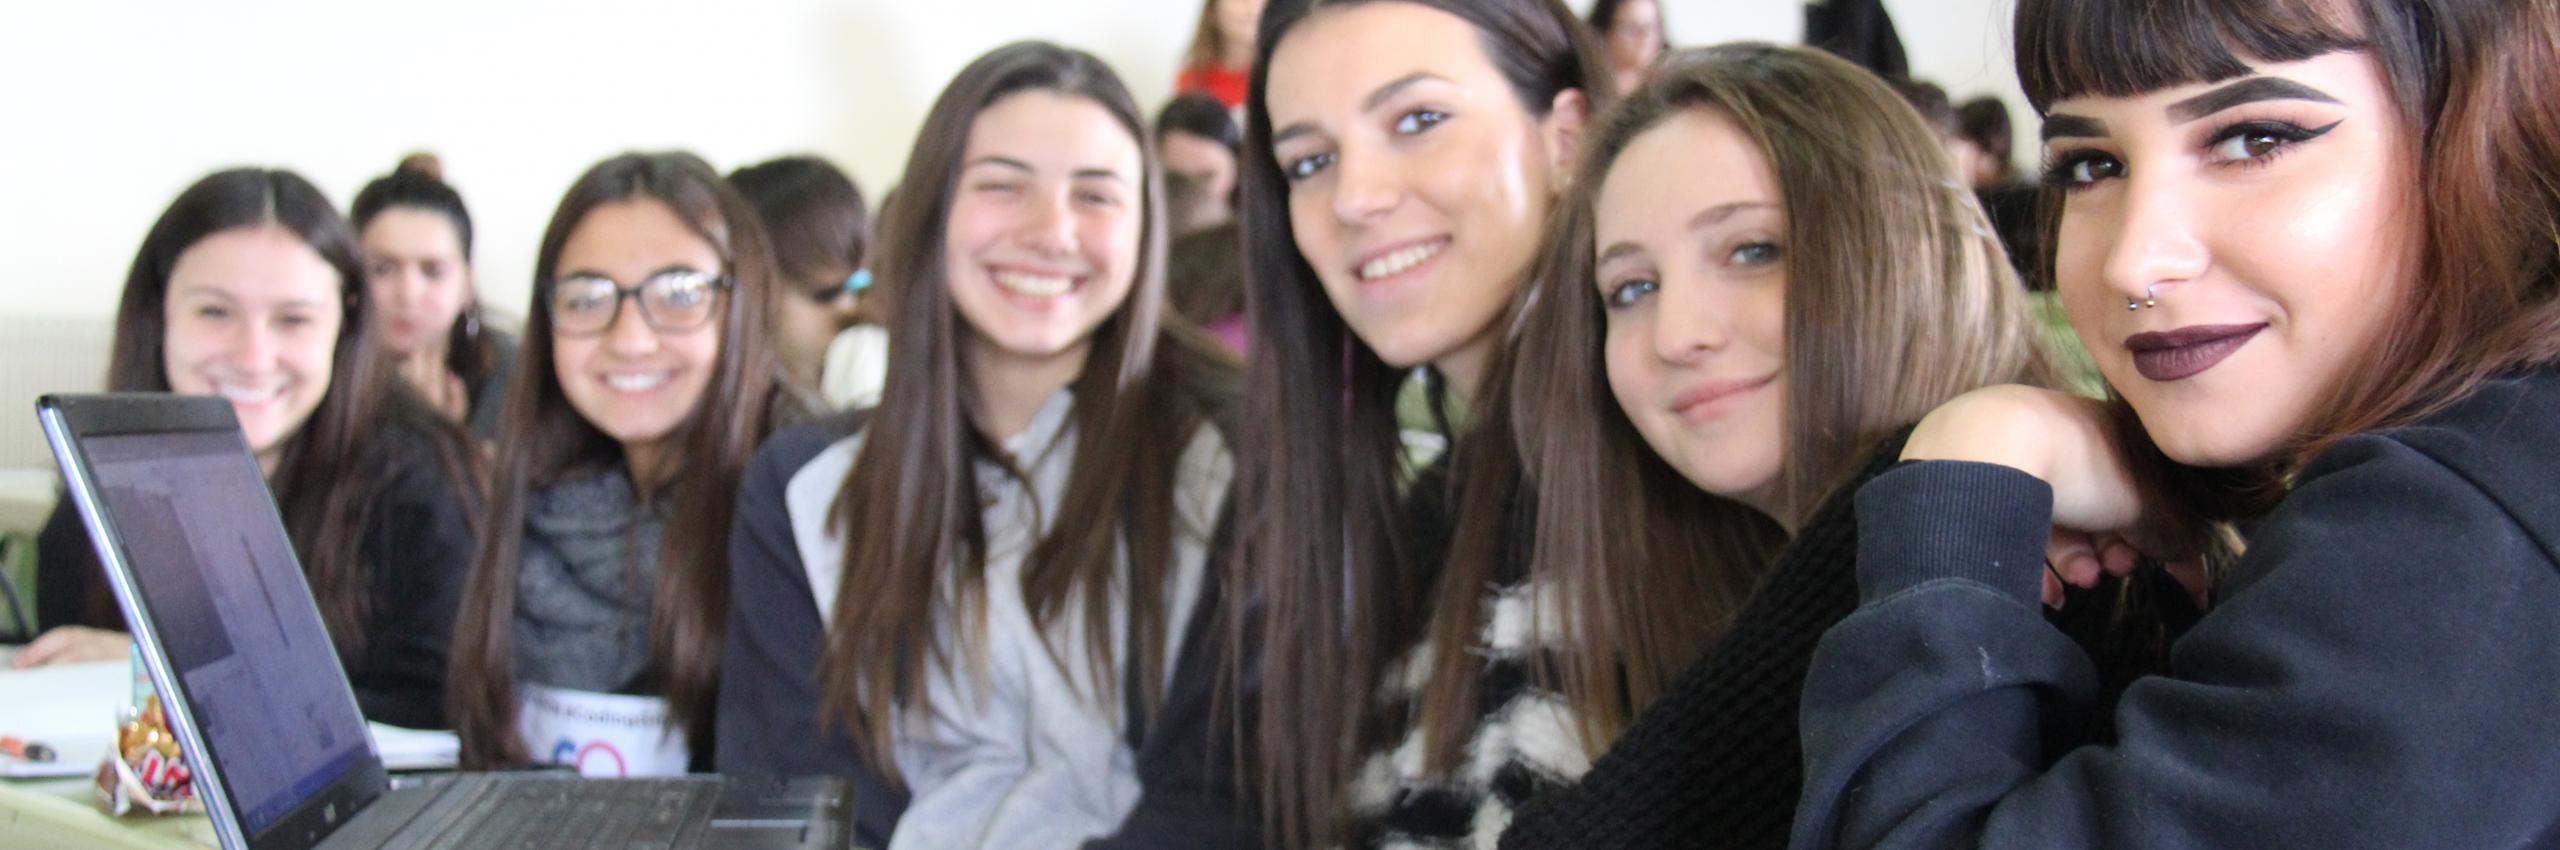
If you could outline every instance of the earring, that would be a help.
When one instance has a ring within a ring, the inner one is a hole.
[[[479,319],[479,306],[475,303],[464,311],[462,318],[464,335],[466,339],[477,339],[481,331],[481,323]]]

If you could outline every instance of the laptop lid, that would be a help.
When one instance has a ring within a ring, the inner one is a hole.
[[[42,397],[38,416],[170,721],[195,770],[194,782],[225,850],[302,850],[313,846],[386,790],[387,778],[266,483],[227,400],[162,394]]]

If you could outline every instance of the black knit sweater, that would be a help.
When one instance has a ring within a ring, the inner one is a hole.
[[[1853,497],[1864,484],[1897,463],[1909,433],[1906,427],[1874,449],[1860,473],[1830,494],[1785,549],[1732,628],[1715,648],[1675,679],[1663,697],[1638,716],[1580,782],[1520,806],[1499,846],[1508,850],[1534,848],[1785,847],[1803,781],[1799,717],[1802,690],[1813,651],[1823,633],[1856,609],[1855,565],[1858,539]],[[2072,594],[2055,620],[2113,671],[2157,670],[2168,636],[2196,614],[2163,580],[2138,579],[2129,585],[2112,582]],[[2075,741],[2103,737],[2108,729],[2073,729]]]

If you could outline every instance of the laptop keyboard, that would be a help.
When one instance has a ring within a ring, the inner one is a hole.
[[[473,796],[433,830],[434,837],[422,846],[431,850],[672,850],[686,826],[705,824],[721,790],[717,783],[679,779],[585,780],[505,780],[480,782],[476,788],[458,789]]]

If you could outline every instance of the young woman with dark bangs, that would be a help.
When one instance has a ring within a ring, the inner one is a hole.
[[[1398,744],[1425,724],[1461,735],[1500,723],[1499,711],[1417,714],[1418,681],[1401,673],[1433,666],[1424,633],[1441,613],[1474,609],[1495,599],[1493,584],[1517,582],[1517,568],[1447,557],[1454,495],[1482,485],[1498,501],[1517,488],[1509,481],[1472,482],[1473,453],[1511,450],[1506,440],[1463,437],[1448,459],[1420,471],[1404,451],[1394,403],[1409,374],[1426,367],[1446,404],[1435,412],[1442,422],[1476,420],[1463,410],[1481,391],[1535,257],[1544,220],[1564,187],[1584,119],[1611,90],[1599,52],[1570,12],[1553,0],[1278,0],[1265,9],[1247,104],[1242,221],[1252,342],[1238,459],[1239,543],[1227,647],[1258,811],[1279,846],[1460,839],[1477,832],[1477,804],[1523,788],[1494,789],[1483,775],[1394,757]]]
[[[621,154],[590,167],[566,192],[544,232],[516,377],[496,440],[498,468],[483,542],[464,593],[449,700],[466,767],[579,761],[582,771],[610,768],[590,763],[574,715],[599,710],[661,727],[659,733],[612,758],[628,776],[708,770],[729,573],[726,544],[740,476],[761,437],[782,374],[766,341],[778,287],[771,249],[751,207],[707,164],[688,153]]]
[[[1214,609],[1209,565],[1233,466],[1224,435],[1235,398],[1236,365],[1213,338],[1167,317],[1162,181],[1138,110],[1117,75],[1089,53],[1028,41],[996,49],[962,70],[929,111],[898,193],[882,214],[884,252],[874,267],[894,293],[891,370],[880,405],[861,415],[783,432],[760,453],[743,492],[730,556],[737,566],[722,695],[720,768],[729,774],[851,774],[862,780],[859,840],[888,848],[1223,847],[1248,843],[1208,738],[1213,656],[1201,636]]]
[[[1804,695],[1807,786],[1793,837],[1795,847],[2521,847],[2560,839],[2560,750],[2551,746],[2560,676],[2560,457],[2560,119],[2560,17],[2547,0],[2181,1],[2166,9],[2069,0],[2026,0],[2016,14],[2021,80],[2043,118],[2051,188],[2063,194],[2053,261],[2063,303],[2117,396],[2105,405],[2020,388],[1985,389],[1934,411],[1911,436],[1899,465],[1858,494],[1860,609],[1824,638]],[[2036,586],[2048,558],[2069,573],[2119,568],[2136,554],[2183,555],[2177,515],[2241,522],[2247,549],[2211,579],[2212,608],[2172,649],[2172,672],[2135,681],[2114,709],[2118,738],[2105,746],[2050,747],[2048,732],[2091,711],[2089,666],[2034,615]]]
[[[1972,389],[2010,382],[2048,383],[2050,370],[2008,261],[1929,126],[1881,79],[1820,50],[1744,44],[1674,54],[1596,126],[1537,283],[1537,299],[1505,367],[1520,392],[1509,398],[1524,472],[1535,493],[1530,575],[1536,603],[1493,609],[1487,632],[1561,634],[1551,666],[1529,671],[1556,694],[1553,713],[1579,724],[1541,731],[1600,755],[1578,782],[1530,801],[1503,836],[1504,847],[1783,846],[1800,782],[1796,700],[1815,641],[1855,606],[1853,492],[1897,459],[1905,433],[1929,410]],[[2113,588],[2074,594],[2062,614],[2093,639],[2121,633]],[[1460,528],[1491,527],[1497,506],[1471,499]],[[1472,694],[1437,694],[1427,705],[1466,705]]]

